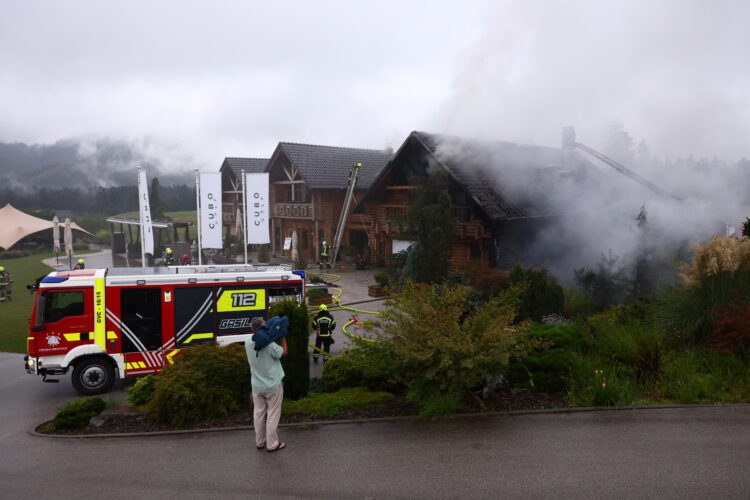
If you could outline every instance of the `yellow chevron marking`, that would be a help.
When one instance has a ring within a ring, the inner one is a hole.
[[[138,362],[139,368],[146,368],[146,364],[142,361],[140,361]]]
[[[174,364],[174,360],[172,359],[180,350],[181,349],[176,349],[166,355],[166,358],[169,363],[170,364]]]
[[[125,367],[127,370],[131,370],[132,369],[131,367],[131,363],[125,363]]]
[[[197,333],[189,336],[184,342],[184,344],[187,344],[194,340],[199,339],[213,338],[213,333]]]
[[[80,333],[65,333],[63,334],[66,340],[67,341],[71,342],[80,341]]]
[[[107,331],[107,339],[116,339],[118,338],[115,332],[113,331]]]

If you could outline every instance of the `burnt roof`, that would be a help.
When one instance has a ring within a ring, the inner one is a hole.
[[[435,159],[445,166],[453,176],[466,190],[492,220],[552,215],[556,213],[555,207],[549,205],[544,198],[534,194],[527,183],[513,183],[512,188],[504,188],[501,176],[504,172],[513,173],[525,172],[534,177],[538,170],[562,168],[562,151],[557,148],[523,145],[506,142],[485,141],[420,132],[414,132],[414,136],[425,145]]]
[[[229,167],[237,179],[241,179],[241,171],[243,170],[247,173],[259,173],[264,172],[269,159],[265,158],[253,158],[231,157],[226,157],[222,165],[222,168]]]
[[[462,187],[489,219],[496,221],[501,220],[558,215],[562,212],[555,204],[554,193],[557,185],[574,177],[573,182],[581,182],[580,173],[593,165],[577,153],[556,148],[496,141],[486,141],[417,131],[413,131],[396,154],[388,169],[396,168],[403,150],[415,144],[422,147],[431,165],[436,165],[448,172],[455,182]],[[378,179],[379,184],[387,174],[385,170]]]
[[[357,188],[368,189],[394,154],[389,151],[304,144],[285,142],[280,142],[277,149],[281,151],[298,170],[301,177],[306,183],[309,189],[346,189],[351,168],[357,162],[362,163],[357,182]]]

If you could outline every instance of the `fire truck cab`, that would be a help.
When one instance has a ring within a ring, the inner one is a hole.
[[[109,391],[117,378],[157,373],[174,360],[184,348],[212,340],[221,345],[243,342],[251,335],[250,322],[255,317],[267,318],[270,304],[283,300],[303,301],[305,290],[304,271],[294,271],[287,265],[270,266],[229,265],[225,266],[181,266],[165,268],[112,268],[52,272],[34,284],[36,298],[29,326],[25,367],[27,373],[41,375],[45,382],[59,382],[47,377],[62,375],[72,370],[72,384],[81,395],[91,395]]]

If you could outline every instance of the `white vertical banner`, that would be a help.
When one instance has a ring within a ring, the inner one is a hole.
[[[222,230],[222,198],[221,172],[199,172],[200,212],[201,248],[219,249],[223,248]]]
[[[269,223],[270,219],[269,188],[269,173],[245,173],[245,180],[246,212],[246,223],[245,240],[246,244],[265,244],[270,243],[270,238]]]
[[[142,245],[142,253],[149,253],[153,255],[154,249],[154,241],[149,199],[148,186],[145,170],[139,166],[138,169],[138,189],[140,217]],[[145,258],[144,265],[145,267]]]

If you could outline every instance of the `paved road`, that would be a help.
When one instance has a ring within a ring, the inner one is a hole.
[[[22,372],[22,355],[0,353],[0,399],[3,403],[0,424],[0,498],[222,498],[624,498],[747,498],[750,487],[750,406],[542,415],[439,422],[409,422],[335,425],[280,430],[289,448],[273,455],[255,450],[251,431],[120,439],[55,439],[30,436],[28,430],[51,415],[55,407],[74,395],[69,383],[47,384]]]

